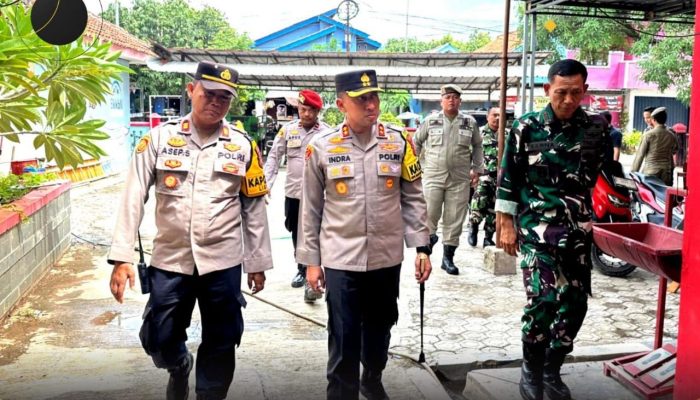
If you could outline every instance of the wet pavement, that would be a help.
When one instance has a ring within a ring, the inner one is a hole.
[[[124,305],[117,304],[109,294],[108,281],[111,268],[105,261],[124,176],[116,176],[71,189],[73,245],[62,259],[0,325],[0,399],[162,398],[168,373],[156,369],[140,347],[137,334],[146,297],[135,291],[128,291]],[[275,268],[267,274],[268,280],[265,290],[257,295],[263,302],[247,295],[248,306],[244,312],[246,327],[237,357],[237,370],[228,398],[272,399],[283,398],[325,398],[326,330],[325,303],[304,304],[302,289],[292,289],[289,284],[296,270],[292,255],[291,237],[283,226],[283,184],[275,186],[268,210]],[[521,275],[494,276],[482,269],[483,253],[481,247],[470,248],[464,234],[455,260],[461,271],[459,276],[450,276],[439,269],[441,246],[439,242],[433,256],[434,272],[426,287],[424,351],[429,365],[436,366],[452,363],[467,363],[478,355],[490,354],[494,357],[520,357],[519,317],[525,300]],[[576,343],[578,347],[650,342],[653,338],[657,285],[655,275],[637,269],[626,278],[610,278],[593,271],[593,291],[588,314]],[[420,351],[419,320],[419,289],[412,276],[413,250],[409,250],[402,274],[398,325],[392,331],[391,349],[394,354],[386,371],[385,384],[390,396],[395,399],[448,398],[431,374],[406,357],[417,358]],[[673,340],[677,334],[678,294],[668,294],[665,337]],[[154,233],[151,203],[141,230],[147,250]],[[200,335],[198,314],[196,310],[187,343],[195,351]],[[460,398],[461,388],[453,388],[452,398]],[[279,183],[284,181],[284,171],[280,171]]]

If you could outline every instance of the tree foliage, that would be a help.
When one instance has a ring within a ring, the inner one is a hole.
[[[677,98],[687,106],[690,101],[690,80],[692,69],[693,43],[694,38],[691,26],[672,24],[664,24],[663,27],[655,23],[645,28],[645,32],[659,33],[659,35],[644,35],[634,44],[632,51],[643,59],[638,63],[642,70],[642,80],[648,83],[655,83],[662,92],[673,86],[677,89]]]
[[[120,6],[120,25],[130,33],[139,38],[149,42],[156,42],[168,47],[205,48],[227,50],[245,50],[250,48],[253,42],[246,33],[241,34],[229,25],[224,14],[214,7],[207,6],[199,10],[192,8],[186,0],[134,0],[131,8]],[[141,88],[146,95],[165,94],[181,94],[182,75],[152,71],[145,67],[135,67],[136,74],[131,78],[135,85]],[[102,15],[104,20],[115,22],[116,4],[112,2]]]
[[[402,52],[415,53],[426,52],[448,43],[461,52],[471,52],[483,46],[491,41],[490,37],[487,33],[474,31],[467,41],[461,41],[454,38],[448,34],[439,39],[428,41],[423,41],[416,38],[392,38],[378,51],[383,52]]]
[[[394,112],[398,114],[402,112],[404,108],[408,108],[411,97],[410,93],[405,90],[387,90],[387,91],[379,93],[380,103],[380,108],[382,113],[389,113]]]
[[[84,120],[88,106],[95,106],[104,102],[111,89],[111,80],[130,70],[116,63],[119,53],[111,53],[109,44],[96,45],[84,44],[81,39],[63,46],[53,46],[41,40],[32,29],[29,11],[21,3],[3,8],[0,25],[0,68],[3,73],[0,83],[0,134],[12,142],[19,142],[19,135],[35,135],[33,144],[36,149],[43,148],[47,161],[55,161],[61,169],[67,164],[75,166],[84,161],[84,154],[96,159],[105,154],[95,142],[110,137],[99,129],[106,123],[101,119]]]

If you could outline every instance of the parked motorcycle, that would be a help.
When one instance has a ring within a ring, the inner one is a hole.
[[[634,198],[632,209],[635,218],[642,222],[647,222],[659,225],[664,225],[666,192],[669,187],[665,185],[663,181],[653,176],[644,175],[633,171],[630,175],[635,183],[637,188]],[[684,216],[684,205],[680,204],[672,209],[672,218],[671,227],[679,230],[683,230]]]
[[[616,161],[609,161],[604,164],[598,177],[592,195],[593,217],[595,222],[623,222],[628,223],[633,221],[633,215],[631,209],[632,196],[631,192],[635,190],[637,186],[634,181],[625,177],[621,164]],[[620,277],[626,276],[634,270],[636,266],[606,254],[593,243],[591,247],[591,258],[593,265],[605,275],[609,276]]]

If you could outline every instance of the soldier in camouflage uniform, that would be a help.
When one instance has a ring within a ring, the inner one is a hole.
[[[562,382],[559,371],[566,355],[573,350],[573,344],[587,311],[587,298],[590,293],[591,265],[589,256],[591,243],[591,190],[603,161],[604,149],[608,139],[607,124],[601,116],[585,112],[578,106],[587,89],[587,69],[575,60],[562,60],[552,65],[544,88],[550,102],[543,111],[526,114],[516,121],[508,136],[500,171],[495,209],[499,216],[500,244],[508,254],[515,255],[519,249],[523,256],[521,266],[528,300],[522,320],[523,362],[521,371],[520,392],[523,399],[543,399],[543,391],[551,399],[570,399],[569,388]]]
[[[500,111],[499,107],[491,107],[488,112],[487,119],[487,124],[482,127],[481,131],[484,160],[484,174],[479,177],[479,182],[470,206],[471,210],[470,219],[470,232],[468,241],[471,246],[476,246],[477,241],[478,227],[482,220],[485,220],[484,227],[485,236],[483,242],[483,247],[496,245],[493,241],[493,235],[495,231],[495,212],[494,208],[495,204],[497,172],[498,134]]]

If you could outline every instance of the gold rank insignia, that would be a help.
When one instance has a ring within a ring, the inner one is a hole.
[[[233,143],[228,143],[224,144],[224,146],[225,149],[231,152],[235,152],[241,149],[241,147],[240,146]]]
[[[343,125],[342,130],[342,137],[345,138],[350,137],[350,133],[349,128],[347,125]]]
[[[391,152],[396,152],[396,151],[400,150],[401,146],[399,144],[393,143],[380,143],[379,146],[381,150]]]
[[[145,135],[147,136],[142,137],[137,146],[136,147],[136,153],[140,153],[144,152],[147,148],[149,144],[151,139],[150,135]]]
[[[330,139],[329,138],[329,143],[334,144],[339,144],[344,143],[344,139],[341,137],[334,137]]]
[[[379,124],[378,127],[378,136],[381,137],[385,137],[385,129],[383,124]]]
[[[228,81],[231,79],[231,74],[229,70],[227,69],[225,69],[225,70],[221,72],[220,77],[225,80]]]
[[[311,145],[307,145],[305,152],[305,160],[309,160],[311,158],[313,151],[313,149]]]
[[[182,162],[178,160],[174,159],[169,159],[165,161],[164,165],[172,169],[180,167],[182,164]]]
[[[363,87],[367,87],[371,85],[371,80],[369,76],[365,73],[361,76],[360,80]]]
[[[174,147],[182,147],[186,145],[187,144],[185,140],[180,137],[175,136],[168,139],[167,144]]]
[[[224,163],[222,167],[223,171],[232,174],[236,174],[238,171],[238,167],[233,163]]]
[[[188,120],[183,120],[181,124],[181,131],[184,132],[189,132],[190,130],[190,121]]]
[[[390,189],[393,188],[394,184],[394,178],[387,178],[386,181],[385,186],[386,184],[386,188]]]
[[[328,150],[328,153],[339,154],[344,154],[350,152],[350,151],[348,148],[339,146],[336,146]]]
[[[172,189],[176,187],[178,184],[178,178],[173,175],[166,175],[164,178],[164,185],[168,188]]]
[[[337,193],[343,195],[347,194],[348,188],[347,189],[347,185],[343,180],[336,182],[335,188]]]
[[[227,126],[223,126],[222,129],[221,137],[225,138],[229,138],[230,134],[229,129]]]

